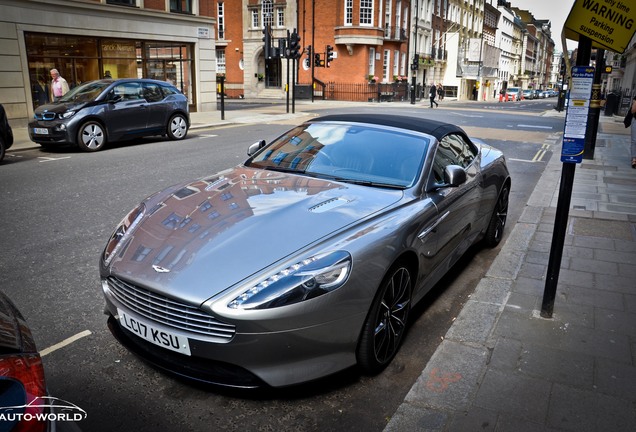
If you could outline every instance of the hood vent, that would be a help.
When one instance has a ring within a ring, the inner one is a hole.
[[[349,203],[349,201],[343,198],[334,198],[329,200],[328,200],[309,208],[309,211],[315,213],[322,213],[333,209],[345,204]]]

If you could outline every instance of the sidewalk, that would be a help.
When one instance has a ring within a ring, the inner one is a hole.
[[[594,158],[577,165],[553,319],[542,319],[540,314],[562,168],[558,145],[518,222],[513,228],[496,259],[459,315],[403,402],[386,427],[384,432],[421,431],[604,431],[636,431],[636,248],[636,171],[630,167],[629,136],[619,118],[601,117]]]

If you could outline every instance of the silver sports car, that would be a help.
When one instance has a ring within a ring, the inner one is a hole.
[[[110,330],[126,347],[163,370],[196,380],[235,387],[285,386],[320,378],[356,364],[367,374],[379,373],[396,355],[405,332],[410,311],[473,243],[479,242],[492,247],[500,242],[506,220],[511,180],[502,152],[471,138],[455,125],[407,116],[349,114],[319,117],[296,127],[266,145],[265,140],[250,146],[246,162],[234,168],[173,187],[148,197],[122,220],[108,241],[100,261],[101,278]]]

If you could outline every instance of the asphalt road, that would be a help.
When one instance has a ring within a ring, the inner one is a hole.
[[[316,382],[291,388],[256,392],[240,392],[192,385],[155,371],[119,345],[106,329],[97,265],[102,248],[115,225],[143,197],[171,184],[209,174],[242,162],[248,145],[262,138],[272,139],[290,126],[276,123],[193,131],[186,141],[176,143],[159,139],[148,139],[115,145],[100,153],[88,154],[66,149],[53,152],[30,150],[13,155],[0,168],[0,207],[4,220],[0,227],[0,288],[12,298],[28,320],[44,359],[51,394],[87,410],[88,418],[79,425],[86,431],[194,431],[213,430],[340,431],[380,431],[395,411],[495,256],[498,250],[473,249],[452,272],[454,276],[445,278],[413,313],[411,325],[401,351],[387,370],[375,377],[361,376],[355,368]],[[404,104],[382,104],[383,109],[417,113],[458,123],[470,133],[502,149],[507,156],[513,180],[509,221],[514,224],[543,170],[554,139],[562,130],[562,121],[537,115],[551,102],[531,101],[524,105],[496,106],[475,103],[427,110]]]

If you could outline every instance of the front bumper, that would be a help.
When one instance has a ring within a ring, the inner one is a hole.
[[[191,352],[190,356],[171,351],[146,341],[122,326],[117,316],[117,309],[125,309],[116,300],[106,294],[106,312],[110,331],[126,347],[156,367],[174,375],[194,381],[236,388],[282,387],[297,384],[327,376],[354,365],[356,361],[355,353],[359,333],[365,314],[348,316],[338,320],[303,328],[254,333],[240,333],[241,324],[237,323],[237,332],[228,343],[212,342],[193,334],[188,339]]]
[[[42,121],[36,120],[29,123],[28,128],[29,137],[33,142],[47,144],[71,144],[74,142],[73,138],[73,131],[69,129],[69,125],[65,122],[57,121]],[[37,131],[44,131],[45,129],[48,133],[37,133]]]

